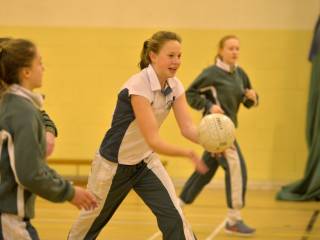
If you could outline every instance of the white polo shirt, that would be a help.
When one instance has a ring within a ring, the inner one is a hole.
[[[107,132],[100,146],[100,154],[108,160],[122,164],[129,165],[133,165],[138,163],[148,156],[153,152],[144,139],[136,122],[130,98],[131,95],[137,95],[145,97],[150,103],[160,128],[164,120],[167,116],[175,99],[184,93],[184,88],[180,81],[176,77],[168,79],[167,86],[164,91],[161,91],[160,83],[156,74],[152,66],[150,65],[137,74],[133,75],[124,85],[119,92],[117,104],[113,116],[111,127]]]

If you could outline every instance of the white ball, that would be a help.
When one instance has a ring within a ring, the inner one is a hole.
[[[228,148],[231,147],[234,142],[235,138],[235,127],[233,123],[230,118],[223,114],[213,113],[215,114],[210,114],[203,117],[200,123],[198,131],[199,131],[199,143],[209,152],[215,153],[222,152]]]

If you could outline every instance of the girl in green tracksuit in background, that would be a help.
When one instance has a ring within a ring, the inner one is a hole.
[[[252,88],[249,78],[242,68],[237,65],[239,50],[239,41],[237,36],[226,36],[220,40],[215,64],[205,69],[193,82],[186,92],[187,101],[192,108],[203,111],[203,114],[220,113],[227,115],[237,127],[237,114],[241,103],[248,108],[257,105],[258,101],[257,94]],[[180,196],[181,205],[192,203],[206,184],[208,184],[216,172],[217,168],[220,166],[224,169],[228,210],[227,217],[227,222],[225,228],[227,233],[239,235],[252,235],[256,230],[251,228],[244,223],[240,214],[240,209],[244,207],[247,181],[247,173],[244,159],[237,141],[234,146],[228,149],[221,155],[215,155],[209,152],[205,151],[202,158],[210,169],[206,174],[202,175],[194,172],[185,185]]]

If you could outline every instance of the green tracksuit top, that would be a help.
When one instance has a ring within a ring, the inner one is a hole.
[[[240,104],[243,103],[248,108],[252,106],[253,102],[250,100],[246,99],[244,95],[245,89],[252,89],[251,84],[247,75],[240,67],[236,67],[231,73],[221,68],[216,65],[212,65],[204,70],[194,81],[186,91],[187,101],[192,108],[203,111],[206,115],[213,104],[219,104],[227,116],[229,116],[236,126],[238,125],[237,114]]]
[[[26,218],[30,218],[34,217],[35,196],[38,195],[48,200],[55,202],[61,202],[72,199],[74,195],[74,187],[67,181],[57,174],[54,170],[50,169],[46,162],[46,150],[45,127],[43,123],[43,116],[38,108],[27,98],[11,93],[7,93],[3,97],[0,103],[0,186],[0,212],[14,214]]]

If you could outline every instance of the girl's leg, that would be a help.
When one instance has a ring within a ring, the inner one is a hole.
[[[209,169],[208,173],[202,174],[198,173],[200,172],[194,171],[193,173],[189,178],[185,184],[180,195],[180,199],[184,202],[183,203],[189,204],[192,203],[202,190],[211,180],[215,174],[219,166],[217,159],[213,158],[210,153],[205,151],[203,154],[202,158],[204,162],[205,162]]]
[[[245,198],[247,182],[247,172],[245,163],[239,146],[236,142],[234,147],[226,150],[224,157],[219,160],[225,171],[226,191],[228,208],[226,229],[227,233],[246,236],[252,235],[255,231],[255,229],[251,228],[244,223],[241,216],[240,211],[245,205]]]
[[[190,226],[183,215],[172,181],[161,163],[161,162],[156,154],[153,154],[145,160],[147,163],[147,167],[142,177],[134,184],[134,189],[153,212],[157,218],[158,225],[163,235],[163,240],[194,240],[195,238]]]
[[[244,207],[245,201],[245,197],[247,181],[247,172],[245,163],[239,147],[237,143],[235,143],[234,147],[230,148],[225,151],[224,157],[219,159],[220,164],[225,171],[225,179],[226,187],[227,203],[228,207],[232,209],[240,209]]]
[[[106,160],[98,152],[92,164],[92,169],[89,177],[87,189],[96,196],[98,203],[98,207],[95,209],[87,211],[81,210],[79,217],[73,225],[69,233],[68,240],[87,240],[96,239],[96,238],[102,229],[108,222],[111,218],[118,207],[131,189],[130,178],[121,174],[121,169],[117,163]]]

